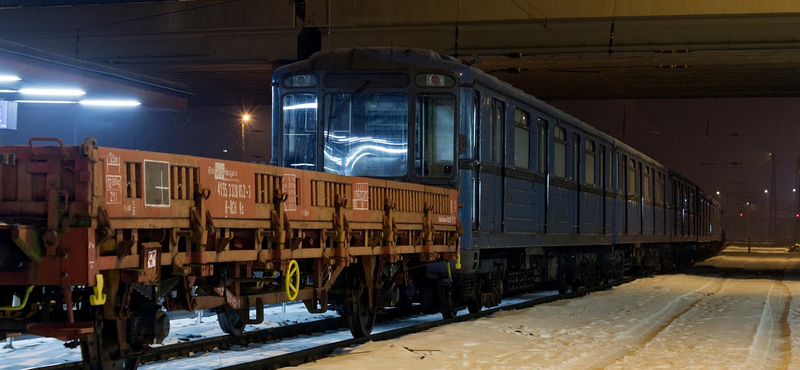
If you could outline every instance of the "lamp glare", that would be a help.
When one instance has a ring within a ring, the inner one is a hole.
[[[133,100],[82,100],[79,102],[81,105],[104,106],[120,106],[125,107],[138,106],[142,104],[137,101]]]
[[[84,91],[76,89],[33,89],[27,88],[25,89],[20,89],[18,93],[29,95],[39,95],[62,96],[79,96],[87,94]]]

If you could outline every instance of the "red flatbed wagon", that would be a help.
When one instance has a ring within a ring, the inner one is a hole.
[[[347,316],[354,335],[369,335],[377,309],[410,302],[408,290],[414,279],[425,279],[424,267],[431,262],[456,260],[461,227],[457,217],[458,197],[457,190],[190,156],[98,147],[92,138],[79,146],[64,146],[58,139],[32,138],[27,146],[0,146],[0,338],[13,333],[29,333],[69,340],[80,339],[85,360],[95,367],[107,367],[130,359],[168,334],[168,320],[163,311],[213,309],[219,313],[222,329],[237,335],[250,320],[250,307],[302,299],[310,312],[325,312],[330,306]]]

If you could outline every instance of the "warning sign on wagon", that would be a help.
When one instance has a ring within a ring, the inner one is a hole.
[[[282,184],[283,190],[287,195],[287,198],[284,204],[285,207],[285,211],[297,211],[297,192],[296,175],[292,174],[284,175]]]
[[[147,252],[147,259],[146,268],[148,269],[153,268],[157,266],[157,250],[153,249]]]
[[[355,183],[353,189],[353,210],[369,210],[369,183]]]

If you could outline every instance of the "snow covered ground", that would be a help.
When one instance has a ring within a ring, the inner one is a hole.
[[[12,341],[13,348],[0,349],[0,370],[13,370],[34,368],[61,363],[79,361],[81,360],[80,348],[68,349],[64,347],[62,341],[50,338],[33,337],[28,339]],[[214,313],[210,316],[203,317],[201,322],[194,317],[171,320],[171,331],[169,336],[165,339],[164,344],[169,344],[196,339],[205,338],[224,335]],[[337,316],[334,312],[317,315],[308,314],[302,303],[286,304],[286,309],[280,305],[270,307],[265,309],[265,322],[258,325],[248,325],[246,329],[248,331],[286,325]],[[178,366],[177,369],[193,369],[198,367],[184,367]],[[222,361],[221,357],[215,362],[217,368]],[[215,368],[212,363],[207,369]],[[6,344],[0,341],[0,347]],[[256,316],[253,311],[252,316]],[[154,365],[154,369],[159,367]]]
[[[501,312],[491,317],[437,328],[385,342],[371,342],[355,347],[338,350],[332,357],[299,367],[303,369],[372,369],[390,366],[393,370],[456,369],[800,369],[800,301],[791,298],[800,294],[800,254],[765,248],[752,248],[754,253],[748,254],[746,247],[729,247],[726,251],[684,274],[665,275],[642,279],[607,291],[572,300],[560,301],[523,310]],[[784,270],[784,279],[774,277],[781,275],[753,272],[763,270]]]
[[[800,253],[786,253],[779,249],[755,248],[749,254],[746,247],[729,247],[721,254],[684,274],[666,275],[643,279],[581,298],[556,302],[523,310],[502,312],[480,320],[454,324],[390,341],[370,343],[337,351],[332,357],[300,367],[304,369],[440,369],[757,369],[800,369],[800,300],[792,300],[792,296],[800,296]],[[141,366],[147,370],[212,369],[225,365],[272,356],[351,337],[348,330],[196,355],[188,359]],[[22,369],[80,360],[80,351],[65,349],[58,340],[34,338],[14,341],[14,349],[0,349],[0,370]],[[205,317],[202,324],[191,318],[173,320],[168,343],[222,334],[214,317]],[[248,330],[307,321],[336,314],[309,315],[300,304],[289,304],[284,314],[280,306],[267,308],[264,325],[248,326]],[[440,315],[427,315],[402,323],[383,323],[376,326],[376,332],[438,319]],[[776,274],[745,271],[786,270],[784,279],[775,278]],[[504,304],[517,303],[524,298],[505,300]]]
[[[353,338],[348,329],[338,331],[251,345],[247,348],[235,347],[229,350],[216,350],[206,353],[199,353],[184,359],[141,365],[140,370],[209,370],[284,354],[321,345]],[[0,341],[0,370],[22,370],[81,360],[80,349],[66,349],[61,341],[51,338],[30,337],[13,341],[13,348],[1,348],[6,344]],[[338,316],[334,311],[323,314],[309,314],[301,301],[284,306],[278,305],[265,308],[265,321],[258,325],[247,325],[247,331],[283,326]],[[195,317],[175,319],[171,320],[171,331],[164,344],[168,344],[223,335],[215,315],[202,317],[201,323]],[[417,316],[399,321],[377,323],[373,332],[377,333],[441,319],[441,314]],[[502,305],[509,305],[544,296],[558,294],[554,291],[533,293],[505,300]],[[255,317],[255,312],[251,310],[251,317]],[[465,310],[459,314],[467,314]]]

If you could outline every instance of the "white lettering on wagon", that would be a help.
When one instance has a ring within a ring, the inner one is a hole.
[[[136,209],[135,202],[131,202],[131,204],[125,205],[123,205],[123,209],[127,212],[131,214],[132,216],[136,216]]]
[[[216,184],[216,196],[223,198],[224,210],[225,216],[229,216],[244,215],[246,200],[253,198],[252,186],[248,184],[241,184],[238,178],[238,171],[225,169],[225,163],[216,162],[214,167],[208,166],[208,174],[213,174],[215,179],[218,180]]]
[[[121,163],[120,158],[116,155],[110,152],[106,157],[106,174],[120,174],[121,168],[120,170]]]
[[[238,182],[238,171],[234,170],[226,170],[225,163],[215,162],[215,167],[208,167],[208,174],[213,174],[215,179],[218,180],[229,181],[233,181]]]
[[[249,185],[219,181],[217,183],[217,187],[216,192],[218,196],[225,198],[243,199],[247,199],[252,196],[251,189],[251,185]]]
[[[292,174],[285,174],[282,180],[282,188],[283,192],[287,194],[287,198],[284,204],[284,211],[297,211],[297,192],[296,175]]]
[[[353,210],[369,210],[369,183],[355,183],[353,189]]]
[[[252,197],[252,189],[250,185],[226,183],[226,182],[221,181],[217,183],[217,195],[222,198],[224,198],[224,211],[225,215],[243,215],[245,212],[245,200]]]
[[[438,215],[437,219],[439,223],[452,224],[456,223],[457,205],[457,201],[451,199],[450,202],[450,213],[452,213],[448,216],[442,215]]]
[[[120,204],[122,199],[122,182],[120,162],[121,163],[119,156],[109,152],[106,157],[105,161],[106,165],[105,178],[106,204]]]
[[[106,201],[107,204],[120,204],[122,195],[122,177],[119,175],[106,175],[106,194],[107,192]]]
[[[451,224],[455,223],[455,218],[454,216],[450,216],[438,215],[438,223]]]

